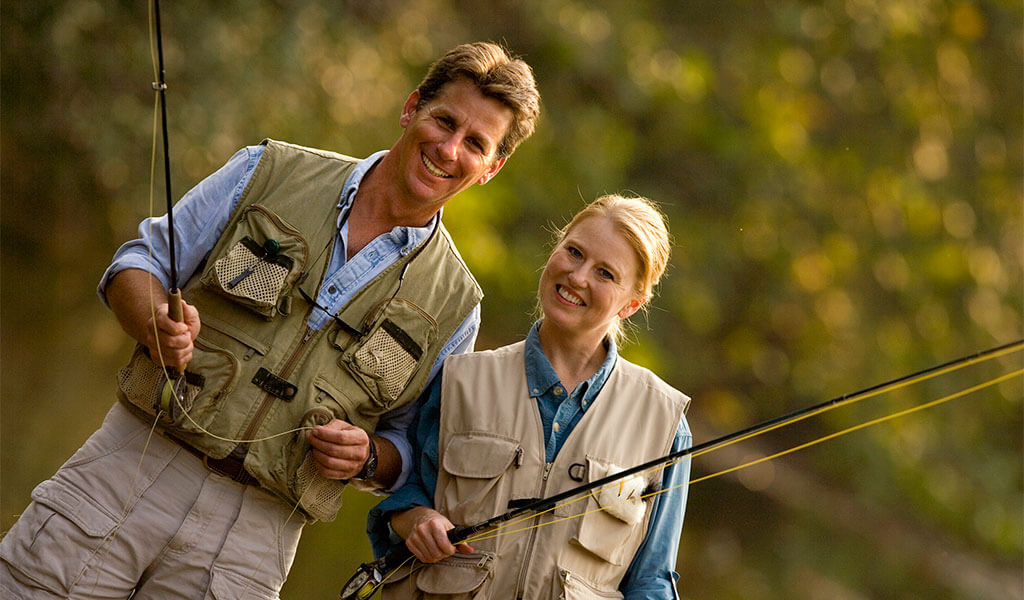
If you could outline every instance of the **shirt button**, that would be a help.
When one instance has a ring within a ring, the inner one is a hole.
[[[329,285],[328,292],[331,294],[335,294],[337,290],[336,286],[332,285],[330,287]]]
[[[534,395],[538,395],[539,394],[539,390],[537,388],[533,388],[532,390],[532,394]]]
[[[560,426],[558,422],[554,422],[552,428],[553,426],[553,431],[556,433],[558,433],[560,429]]]
[[[557,396],[561,396],[563,393],[563,388],[560,386],[556,386],[553,391],[554,395]]]

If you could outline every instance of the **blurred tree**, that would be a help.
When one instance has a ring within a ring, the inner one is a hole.
[[[551,229],[600,192],[631,191],[659,200],[669,216],[677,245],[667,280],[625,352],[695,398],[690,415],[696,441],[1022,336],[1022,6],[1006,0],[837,0],[760,3],[536,0],[477,2],[429,0],[267,2],[237,0],[200,6],[166,2],[163,7],[173,190],[179,196],[241,147],[267,137],[363,156],[394,140],[401,103],[435,55],[459,41],[502,40],[535,67],[545,106],[540,126],[492,183],[468,192],[446,210],[445,219],[487,294],[479,347],[494,347],[522,337],[530,325],[537,275],[547,252]],[[148,207],[153,96],[146,7],[142,2],[42,1],[0,4],[0,135],[2,366],[0,530],[10,527],[37,482],[49,475],[95,429],[113,398],[113,378],[130,345],[92,291],[111,254],[155,208]],[[684,598],[1023,598],[1022,386],[1019,379],[753,468],[693,485],[678,564]],[[871,400],[695,460],[698,477],[987,381],[1024,364],[1019,353]],[[351,493],[337,521],[309,527],[284,597],[332,594],[370,551],[361,533],[370,496]]]

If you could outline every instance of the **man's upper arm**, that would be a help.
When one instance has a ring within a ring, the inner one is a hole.
[[[174,206],[176,259],[179,281],[173,283],[179,287],[191,276],[216,243],[251,177],[253,170],[264,150],[264,146],[249,146],[238,151],[219,169],[187,192]],[[167,290],[171,287],[167,216],[146,218],[139,226],[139,237],[124,244],[118,249],[98,284],[97,295],[107,305],[106,288],[113,276],[124,269],[135,268],[151,272]]]

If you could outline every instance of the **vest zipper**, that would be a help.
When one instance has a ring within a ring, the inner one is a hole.
[[[242,440],[248,440],[253,436],[260,426],[268,411],[276,398],[268,392],[263,398],[259,407],[253,418],[249,423],[241,437]],[[307,325],[306,330],[295,351],[291,354],[281,370],[277,375],[283,379],[287,379],[304,350],[307,343],[318,331],[311,328]],[[239,452],[242,448],[246,454],[249,441],[243,441],[232,453]]]
[[[516,598],[522,598],[522,594],[525,588],[525,580],[533,557],[532,550],[536,540],[537,533],[539,528],[535,527],[530,530],[530,537],[527,544],[525,552],[525,559],[522,565],[518,579],[516,589]],[[546,496],[546,486],[548,478],[553,466],[553,462],[547,462],[544,467],[540,491],[538,497],[542,498]],[[537,521],[540,517],[539,515],[533,519]]]

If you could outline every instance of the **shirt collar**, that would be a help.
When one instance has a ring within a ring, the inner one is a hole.
[[[561,382],[545,354],[539,340],[539,326],[542,320],[538,320],[533,324],[525,342],[524,358],[526,375],[530,396],[535,397],[541,396]],[[585,409],[599,393],[615,365],[617,357],[617,348],[615,342],[610,338],[606,338],[604,342],[607,352],[606,358],[598,370],[587,380],[579,384],[576,390],[566,390],[571,393],[578,391],[582,392],[580,399]]]

